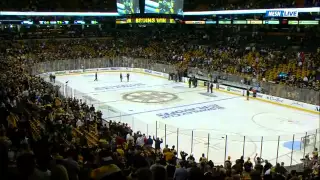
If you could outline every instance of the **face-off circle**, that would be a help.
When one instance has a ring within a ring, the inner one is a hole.
[[[178,97],[177,95],[166,92],[155,91],[151,91],[147,90],[148,91],[138,91],[130,93],[123,95],[123,99],[129,101],[139,103],[163,103],[171,101],[178,99]]]

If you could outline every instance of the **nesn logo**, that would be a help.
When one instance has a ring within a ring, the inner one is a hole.
[[[298,11],[286,10],[275,10],[273,11],[266,11],[266,16],[269,17],[298,17]]]

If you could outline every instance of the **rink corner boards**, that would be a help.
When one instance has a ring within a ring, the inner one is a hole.
[[[320,118],[320,106],[318,106],[301,102],[291,100],[273,96],[259,93],[258,92],[256,97],[253,97],[253,95],[251,91],[250,94],[250,100],[256,100],[281,106],[288,108],[294,109],[310,113],[319,115],[319,120]],[[223,85],[219,85],[218,88],[216,84],[214,84],[214,86],[213,90],[234,95],[243,96],[246,94],[245,90],[240,89]],[[207,87],[204,82],[200,80],[199,83],[199,87],[203,88],[207,88]]]
[[[44,73],[40,74],[40,76],[45,76],[53,73],[57,76],[72,75],[76,75],[93,73],[97,72],[101,74],[113,72],[131,72],[138,73],[155,77],[160,78],[168,79],[169,75],[166,73],[159,72],[146,69],[137,68],[115,67],[110,68],[87,69],[85,69],[64,71],[60,71]],[[320,106],[318,106],[301,102],[291,100],[259,93],[258,92],[257,97],[253,97],[250,92],[250,100],[256,100],[277,105],[298,110],[314,114],[318,114],[320,119]],[[240,89],[223,85],[218,85],[214,84],[214,90],[217,91],[234,95],[243,96],[246,94],[245,90]],[[199,80],[199,87],[203,88],[207,88],[204,81]],[[188,83],[188,78],[183,78],[183,83]]]

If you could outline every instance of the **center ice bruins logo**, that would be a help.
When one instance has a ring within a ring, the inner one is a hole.
[[[138,91],[134,92],[123,95],[123,99],[128,101],[140,103],[162,103],[172,101],[178,98],[179,97],[175,95],[170,93],[165,92],[153,91]]]

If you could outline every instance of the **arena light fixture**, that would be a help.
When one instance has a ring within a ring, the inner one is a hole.
[[[295,11],[299,13],[320,13],[320,7],[314,7],[310,8],[297,8],[265,9],[259,9],[237,10],[232,10],[212,11],[208,11],[188,12],[184,12],[183,15],[193,16],[208,15],[223,15],[244,14],[264,14],[268,12],[269,11]],[[30,12],[8,11],[0,11],[0,16],[101,16],[105,17],[116,16],[120,16],[120,14],[116,12]]]
[[[268,11],[296,11],[299,13],[320,13],[320,7],[313,7],[311,8],[284,8],[278,9],[280,8],[274,9],[257,9],[239,10],[231,10],[213,11],[208,11],[190,12],[184,12],[183,15],[193,16],[202,15],[224,15],[243,14],[264,14]]]
[[[106,17],[111,16],[118,16],[120,15],[116,12],[28,12],[10,11],[0,11],[0,15],[3,16],[102,16]]]

